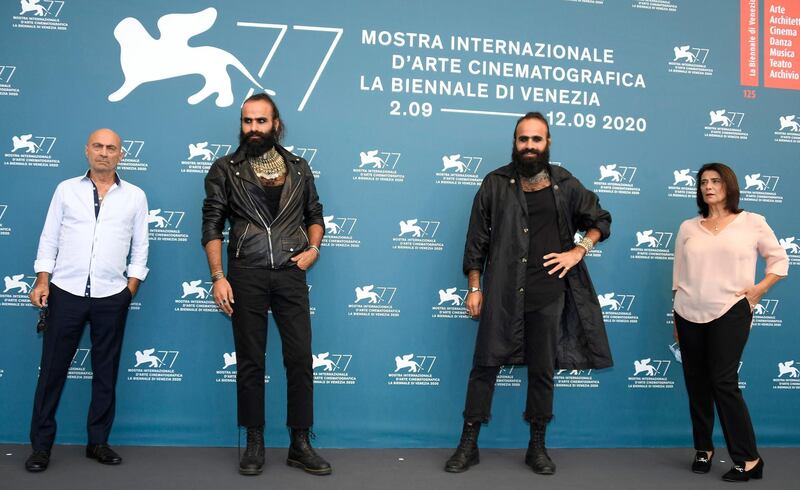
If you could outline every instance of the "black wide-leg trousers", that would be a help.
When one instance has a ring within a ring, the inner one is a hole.
[[[265,422],[265,393],[264,384],[268,310],[272,310],[281,339],[283,359],[287,380],[287,426],[300,429],[310,428],[313,424],[313,384],[310,313],[306,272],[295,266],[282,269],[250,268],[229,268],[228,279],[232,287],[234,299],[232,320],[237,362],[237,388],[238,422],[240,426],[249,427],[263,426]]]
[[[741,356],[749,335],[753,315],[747,299],[743,298],[721,317],[710,322],[701,324],[691,322],[674,313],[678,332],[684,378],[689,400],[690,415],[692,421],[694,445],[696,450],[712,451],[714,447],[712,440],[715,406],[718,413],[729,454],[732,460],[739,463],[759,458],[754,431],[747,406],[738,385],[738,372]]]

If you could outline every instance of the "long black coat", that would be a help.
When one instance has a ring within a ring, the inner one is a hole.
[[[527,265],[522,259],[528,259],[529,237],[526,199],[514,167],[510,164],[493,171],[485,177],[473,203],[467,236],[463,264],[465,275],[471,270],[483,271],[483,302],[474,356],[474,365],[489,366],[525,363],[524,346],[524,288],[526,284]],[[584,260],[566,273],[567,288],[557,347],[557,367],[561,369],[589,369],[609,367],[613,364],[600,306]],[[597,228],[601,234],[601,242],[610,235],[611,214],[601,208],[597,195],[586,189],[571,173],[559,166],[552,166],[551,179],[558,215],[559,238],[562,252],[574,248],[574,232]]]

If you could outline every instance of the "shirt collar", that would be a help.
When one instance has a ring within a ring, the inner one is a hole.
[[[115,176],[114,180],[116,185],[121,185],[121,180],[118,175],[115,171]],[[87,171],[84,175],[82,180],[91,180],[90,178],[90,174],[91,170],[87,170]]]

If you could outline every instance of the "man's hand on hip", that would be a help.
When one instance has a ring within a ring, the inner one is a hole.
[[[563,278],[568,272],[571,269],[581,261],[585,254],[585,250],[581,247],[576,247],[566,252],[558,253],[549,253],[542,258],[546,261],[543,264],[545,268],[552,266],[555,266],[547,272],[551,275],[559,271],[561,271],[558,277]]]

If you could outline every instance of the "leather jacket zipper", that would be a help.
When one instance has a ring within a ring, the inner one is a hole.
[[[240,238],[237,247],[235,257],[238,258],[239,256],[241,247],[249,229],[250,223],[248,222],[244,231],[244,232]]]
[[[291,202],[292,198],[295,194],[298,188],[302,185],[302,181],[297,184],[290,194],[285,205],[278,213],[273,221],[273,225],[277,222],[279,218],[282,214],[288,207]]]
[[[310,242],[309,238],[302,225],[298,227],[304,236],[306,240],[306,244],[310,246]]]
[[[270,267],[274,268],[273,246],[271,238],[271,230],[259,212],[257,207],[252,197],[244,185],[244,181],[240,178],[240,182],[244,192],[248,197],[254,210],[268,234],[269,253],[270,259]]]

